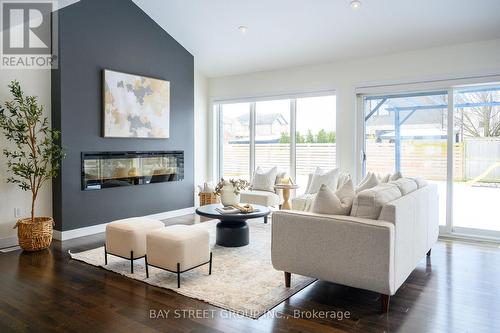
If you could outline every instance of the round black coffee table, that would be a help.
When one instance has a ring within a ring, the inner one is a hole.
[[[237,247],[244,246],[249,244],[249,229],[246,220],[257,218],[264,217],[264,223],[267,223],[267,217],[270,213],[270,209],[267,207],[259,205],[252,205],[257,211],[245,214],[241,213],[233,214],[222,214],[215,209],[223,207],[221,204],[212,204],[203,206],[196,209],[196,213],[201,216],[217,219],[221,221],[217,224],[216,237],[216,244],[225,247]]]

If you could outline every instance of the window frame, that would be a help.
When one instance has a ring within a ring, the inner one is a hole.
[[[312,97],[317,97],[336,96],[335,90],[317,91],[316,92],[299,94],[269,96],[239,99],[215,100],[212,103],[212,110],[215,110],[216,134],[216,144],[217,148],[216,155],[216,163],[217,169],[215,173],[218,179],[222,179],[224,172],[223,159],[224,155],[223,146],[224,146],[223,131],[223,121],[222,104],[245,103],[249,103],[250,119],[250,136],[249,173],[248,175],[250,180],[256,167],[255,158],[256,151],[255,146],[256,114],[256,102],[279,100],[289,100],[290,110],[290,172],[289,177],[296,182],[296,143],[297,99]],[[335,108],[331,111],[335,113],[335,119],[337,119],[337,98],[335,101]],[[336,168],[339,164],[338,162],[339,154],[336,154],[335,161]],[[337,122],[335,122],[335,131],[337,134]],[[336,150],[338,147],[338,142],[336,139]]]

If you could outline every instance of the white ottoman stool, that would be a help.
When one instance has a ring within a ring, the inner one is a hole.
[[[146,234],[153,230],[165,227],[164,223],[158,220],[141,217],[135,217],[115,221],[107,224],[106,229],[105,254],[105,263],[107,266],[107,255],[109,254],[130,260],[131,268],[131,274],[133,274],[133,260],[144,257],[146,253]]]
[[[180,274],[205,264],[209,264],[209,275],[211,274],[212,264],[212,256],[209,245],[209,232],[195,226],[181,225],[173,225],[162,229],[149,232],[146,237],[146,275],[149,277],[148,265],[168,271],[177,274],[177,280],[178,288],[180,288]]]

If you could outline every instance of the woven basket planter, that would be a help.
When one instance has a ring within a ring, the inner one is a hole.
[[[219,197],[212,192],[200,192],[199,194],[200,202],[200,206],[202,206],[212,204],[219,203]]]
[[[54,220],[50,217],[36,217],[33,223],[30,218],[19,219],[16,224],[18,235],[19,246],[26,251],[37,251],[47,249],[51,245]]]

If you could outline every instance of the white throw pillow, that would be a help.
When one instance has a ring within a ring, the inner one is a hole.
[[[347,181],[351,180],[351,177],[349,173],[343,172],[339,174],[338,179],[337,189],[340,189]]]
[[[314,199],[310,210],[314,213],[334,215],[349,215],[350,213],[355,194],[353,185],[351,180],[348,180],[342,187],[335,192],[326,185],[322,184]]]
[[[403,177],[402,173],[398,171],[398,172],[395,173],[390,176],[389,181],[393,181],[397,180],[401,178],[403,178]]]
[[[356,217],[371,219],[378,219],[380,215],[383,206],[389,202],[400,198],[402,194],[397,185],[390,183],[384,183],[369,189],[361,191],[354,199],[352,209],[350,215]]]
[[[320,174],[324,173],[322,169],[320,167],[316,167],[316,168],[314,172],[309,174],[308,177],[308,181],[304,192],[305,194],[309,193],[308,191],[310,187],[312,179],[315,173],[316,174]]]
[[[419,189],[423,187],[427,186],[427,181],[423,178],[419,176],[415,176],[417,177],[408,177],[408,178],[413,180],[417,184],[418,188]]]
[[[374,187],[378,185],[380,183],[376,174],[371,172],[367,174],[367,175],[359,185],[357,189],[356,188],[356,193],[358,193],[364,190],[366,190]]]
[[[252,181],[251,188],[253,190],[258,190],[274,192],[274,187],[276,179],[277,171],[277,167],[272,168],[266,172],[259,167],[255,171]]]
[[[394,181],[388,182],[394,184],[398,187],[401,192],[403,196],[408,194],[418,189],[418,185],[417,184],[413,179],[407,178],[398,178],[400,179]]]
[[[390,179],[391,175],[389,172],[388,174],[384,175],[378,175],[378,180],[379,178],[380,183],[388,183]]]
[[[367,173],[363,179],[359,182],[358,187],[362,186],[365,183],[370,179],[372,172],[367,172]]]
[[[307,191],[308,194],[313,194],[318,192],[320,188],[323,184],[333,189],[337,188],[338,177],[338,173],[339,173],[338,169],[334,169],[330,171],[325,173],[319,174],[315,173],[312,177],[311,183]]]

